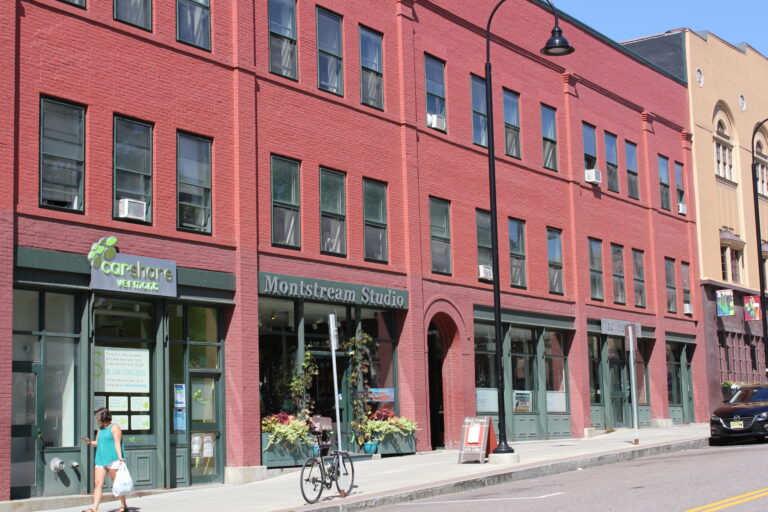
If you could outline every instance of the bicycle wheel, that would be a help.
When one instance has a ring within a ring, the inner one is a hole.
[[[347,452],[339,452],[334,459],[334,464],[337,465],[336,478],[336,487],[342,497],[349,495],[353,486],[354,480],[354,469],[352,460]]]
[[[305,461],[301,471],[300,484],[302,495],[307,503],[312,504],[317,502],[322,494],[323,486],[323,472],[320,461],[316,458],[310,458]]]

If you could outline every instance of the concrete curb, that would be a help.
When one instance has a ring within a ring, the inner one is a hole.
[[[697,449],[708,446],[708,439],[704,438],[677,442],[659,444],[616,452],[609,452],[583,457],[577,457],[542,463],[532,463],[526,467],[511,468],[500,472],[467,479],[450,481],[426,487],[402,489],[395,490],[357,499],[336,499],[331,503],[302,507],[301,510],[340,512],[350,512],[391,506],[437,496],[466,491],[516,481],[575,471],[581,469],[628,461],[674,452]],[[284,511],[297,510],[292,508]]]

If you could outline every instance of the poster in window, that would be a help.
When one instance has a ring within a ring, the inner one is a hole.
[[[204,435],[203,438],[203,452],[202,456],[205,458],[209,458],[214,456],[214,435]]]
[[[514,411],[517,412],[532,412],[532,391],[520,391],[516,390],[513,391]]]
[[[130,418],[131,430],[150,430],[150,415],[132,415]]]
[[[106,396],[101,395],[100,397],[99,395],[93,397],[93,407],[94,411],[102,408],[106,408],[107,403],[106,400]]]
[[[108,401],[108,409],[112,412],[117,412],[128,411],[128,396],[109,396]]]
[[[98,347],[94,352],[92,372],[95,392],[112,393],[150,393],[150,349],[128,349],[108,347]]]
[[[485,413],[498,413],[498,392],[497,388],[476,388],[476,407],[477,411]]]
[[[186,432],[186,408],[174,408],[174,430],[179,433]]]
[[[130,398],[130,407],[131,411],[146,412],[150,411],[150,396],[134,396]]]
[[[202,457],[202,450],[203,452],[202,445],[203,443],[201,434],[193,434],[191,437],[191,457],[198,458]]]
[[[181,383],[176,383],[178,384],[174,384],[174,407],[181,408],[186,407],[186,401],[185,384]]]
[[[127,415],[113,415],[112,422],[118,424],[122,431],[123,430],[129,430],[129,416]]]

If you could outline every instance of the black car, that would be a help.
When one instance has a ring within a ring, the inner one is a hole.
[[[709,440],[710,445],[717,445],[728,439],[751,439],[755,438],[768,440],[768,385],[744,386],[723,406],[716,409],[710,419],[711,433]]]

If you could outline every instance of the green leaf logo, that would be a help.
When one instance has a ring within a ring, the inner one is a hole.
[[[113,259],[117,253],[117,246],[118,238],[115,236],[110,236],[108,237],[103,237],[92,245],[88,255],[88,260],[91,266],[95,268],[100,267],[103,261],[109,261]]]

